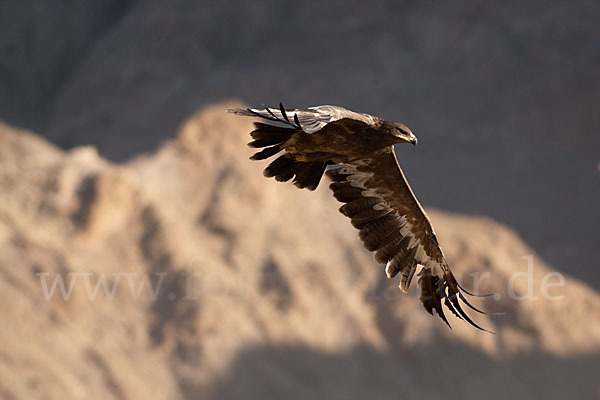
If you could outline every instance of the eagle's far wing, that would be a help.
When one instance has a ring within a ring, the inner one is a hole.
[[[246,109],[230,109],[226,111],[239,115],[259,117],[264,119],[289,125],[296,129],[300,129],[307,133],[315,133],[329,123],[345,118],[361,121],[369,124],[373,123],[374,117],[364,114],[354,112],[341,107],[326,105],[310,107],[303,109],[285,109],[280,102],[279,108],[266,107],[263,109],[250,108]]]
[[[418,264],[424,266],[419,274],[420,300],[431,315],[434,309],[438,316],[449,325],[442,308],[442,302],[455,315],[481,330],[485,330],[473,322],[460,306],[459,299],[476,311],[481,312],[469,304],[449,268],[439,245],[430,221],[410,188],[398,163],[391,146],[382,153],[346,164],[340,168],[330,170],[325,173],[333,181],[330,186],[336,199],[345,204],[340,208],[340,212],[350,218],[353,226],[358,229],[360,238],[367,249],[375,253],[376,262],[385,263],[388,279],[401,273],[400,288],[407,292]]]

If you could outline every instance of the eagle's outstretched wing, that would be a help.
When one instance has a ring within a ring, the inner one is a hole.
[[[266,107],[262,109],[249,108],[245,109],[230,109],[226,111],[239,115],[260,117],[264,119],[289,125],[296,129],[300,129],[307,133],[315,133],[331,122],[337,121],[346,118],[367,123],[368,124],[373,122],[374,118],[367,114],[357,113],[338,106],[325,105],[310,107],[303,109],[285,109],[280,102],[279,109],[275,108]]]
[[[360,237],[367,249],[375,252],[376,261],[386,264],[386,272],[389,278],[401,273],[400,288],[406,292],[419,264],[423,266],[419,274],[420,300],[431,315],[434,309],[438,316],[449,325],[442,308],[442,303],[455,315],[481,330],[485,330],[474,323],[461,307],[459,300],[477,312],[483,313],[469,304],[447,264],[428,218],[412,192],[397,162],[392,145],[373,151],[365,151],[364,157],[341,157],[343,166],[326,171],[327,166],[340,161],[340,157],[335,161],[329,158],[304,160],[288,152],[291,138],[301,133],[318,134],[327,125],[332,129],[339,128],[346,133],[364,131],[376,126],[382,121],[370,115],[358,113],[336,106],[322,106],[286,110],[280,102],[279,108],[249,109],[231,109],[226,111],[240,115],[258,117],[286,125],[280,126],[255,122],[255,129],[250,133],[253,139],[248,146],[263,149],[250,157],[255,161],[277,156],[263,171],[264,175],[283,182],[291,180],[298,188],[316,189],[324,172],[334,181],[330,186],[338,200],[345,203],[340,209],[360,232]]]
[[[350,218],[352,225],[360,231],[359,235],[366,249],[375,252],[375,260],[386,265],[386,273],[389,279],[401,273],[400,287],[403,291],[407,291],[418,265],[424,266],[419,274],[420,300],[431,315],[434,309],[438,316],[449,325],[442,308],[442,303],[455,315],[479,329],[484,330],[469,318],[460,305],[459,299],[477,312],[482,312],[469,304],[448,266],[429,220],[423,209],[415,197],[398,164],[392,146],[385,151],[377,155],[346,164],[340,168],[328,170],[326,173],[332,181],[330,186],[336,199],[344,204],[339,211]]]

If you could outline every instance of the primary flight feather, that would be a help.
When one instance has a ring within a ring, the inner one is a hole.
[[[401,143],[417,144],[417,137],[402,123],[390,122],[374,116],[354,112],[341,107],[326,105],[297,109],[285,109],[281,103],[279,108],[247,109],[231,109],[226,111],[239,115],[263,118],[271,123],[254,122],[255,128],[251,133],[253,140],[248,146],[262,149],[250,158],[254,160],[262,160],[278,155],[265,169],[263,174],[279,181],[293,180],[295,186],[312,190],[316,189],[324,173],[332,180],[330,187],[336,199],[344,204],[339,211],[351,219],[352,225],[359,230],[359,236],[366,248],[375,253],[376,261],[384,264],[388,279],[400,274],[400,290],[407,292],[417,267],[421,266],[419,274],[420,300],[428,312],[433,315],[433,310],[449,326],[442,304],[457,317],[482,330],[462,309],[460,301],[479,313],[465,298],[445,259],[430,221],[408,184],[395,156],[393,145]]]

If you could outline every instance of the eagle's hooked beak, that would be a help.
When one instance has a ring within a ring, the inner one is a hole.
[[[399,143],[403,143],[409,142],[415,146],[416,146],[418,141],[416,136],[412,132],[410,129],[403,124],[399,123],[395,123],[395,128],[396,132],[394,132],[394,136],[399,139],[400,139]]]

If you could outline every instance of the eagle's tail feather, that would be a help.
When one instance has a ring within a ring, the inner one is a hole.
[[[252,160],[261,160],[269,158],[275,155],[281,151],[281,146],[280,144],[269,147],[263,149],[263,150],[256,153],[249,158]]]
[[[283,182],[290,180],[295,174],[295,170],[298,166],[299,162],[296,161],[291,155],[286,153],[280,156],[273,161],[264,169],[263,174],[266,177],[275,177],[276,180]]]
[[[318,186],[325,171],[327,164],[326,162],[306,162],[301,164],[296,174],[294,181],[294,185],[300,188],[306,188],[310,190],[315,190]]]
[[[277,180],[283,182],[288,181],[294,177],[293,184],[299,188],[306,188],[312,191],[316,189],[324,173],[327,163],[325,162],[306,162],[296,161],[292,155],[286,153],[275,159],[263,172],[264,177],[273,177]]]
[[[255,129],[250,134],[254,140],[248,144],[249,147],[260,148],[284,143],[298,130],[294,129],[281,127],[255,122]]]
[[[260,151],[252,155],[249,159],[256,160],[266,159],[275,155],[281,151],[284,143],[292,137],[292,136],[297,130],[289,128],[280,127],[257,122],[254,123],[255,129],[250,134],[254,140],[248,144],[249,147],[256,148],[265,148]]]
[[[308,162],[298,161],[295,157],[288,153],[284,153],[278,157],[263,171],[263,175],[267,177],[273,177],[277,180],[283,182],[288,181],[293,178],[293,184],[299,188],[306,188],[310,190],[315,190],[320,182],[327,166],[327,162]],[[254,140],[248,144],[252,148],[264,148],[250,157],[253,160],[260,160],[267,159],[280,153],[284,148],[284,143],[291,138],[294,133],[298,132],[297,129],[281,127],[258,122],[254,122],[255,130],[250,133]]]

